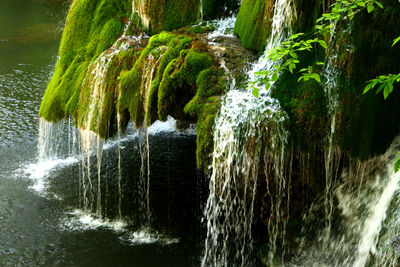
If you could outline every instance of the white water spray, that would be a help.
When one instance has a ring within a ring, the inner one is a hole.
[[[254,206],[259,178],[259,169],[262,164],[266,171],[265,176],[266,182],[269,186],[271,198],[271,212],[275,215],[270,217],[269,222],[270,253],[268,262],[272,262],[274,256],[277,237],[283,233],[287,226],[279,227],[282,211],[281,198],[287,198],[289,194],[285,175],[286,157],[285,151],[288,135],[284,125],[287,118],[286,114],[281,110],[278,102],[270,97],[268,93],[262,92],[259,98],[254,98],[250,91],[241,91],[233,89],[227,93],[215,122],[212,173],[210,180],[210,194],[207,202],[205,214],[207,221],[207,234],[202,266],[250,266],[254,260],[252,231],[254,215]],[[274,47],[284,40],[289,35],[290,27],[295,17],[294,2],[289,0],[277,0],[275,5],[271,36],[267,46],[267,50]],[[267,59],[265,53],[248,74],[251,78],[255,80],[255,72],[272,68],[274,63]]]

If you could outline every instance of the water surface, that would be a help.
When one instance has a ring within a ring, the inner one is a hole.
[[[106,218],[98,218],[82,211],[79,187],[80,165],[79,155],[62,157],[46,163],[38,163],[37,146],[39,120],[37,116],[41,100],[57,59],[57,52],[68,6],[56,0],[3,0],[0,12],[0,238],[0,266],[187,266],[198,265],[202,240],[199,229],[201,213],[202,191],[204,183],[195,171],[195,135],[163,131],[150,135],[151,174],[150,197],[152,221],[150,229],[141,229],[135,218],[135,204],[139,201],[135,192],[140,166],[137,140],[132,129],[122,142],[122,205],[123,221],[116,220],[116,189],[118,158],[115,140],[106,146],[103,159],[102,177],[103,203],[106,213]]]

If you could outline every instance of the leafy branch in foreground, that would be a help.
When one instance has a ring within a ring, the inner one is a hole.
[[[354,16],[361,11],[366,8],[368,13],[374,11],[376,7],[383,9],[382,3],[376,0],[355,0],[351,1],[345,0],[338,0],[331,5],[331,11],[322,15],[316,22],[314,30],[307,34],[302,33],[298,33],[291,36],[288,41],[282,43],[267,52],[267,58],[273,62],[273,69],[254,73],[260,77],[257,81],[250,82],[254,97],[258,97],[260,88],[254,85],[259,84],[264,84],[266,90],[270,89],[274,82],[278,80],[279,75],[282,71],[286,70],[293,74],[297,66],[300,62],[298,58],[298,52],[305,51],[311,52],[315,45],[319,43],[326,51],[328,47],[324,39],[329,34],[334,34],[337,22],[345,20],[353,20]],[[368,81],[363,93],[365,94],[371,90],[376,88],[376,94],[382,92],[385,99],[393,92],[394,83],[400,83],[400,73],[394,74],[381,75],[374,79]],[[314,72],[312,66],[298,70],[301,75],[298,81],[307,81],[312,79],[320,83],[321,81],[319,74]],[[395,161],[394,168],[395,172],[400,171],[400,155]],[[400,36],[393,40],[392,47],[400,41]],[[317,65],[325,65],[321,62],[317,62]],[[307,35],[311,38],[306,39]]]
[[[312,52],[318,43],[323,49],[327,50],[328,46],[324,40],[327,36],[335,33],[335,26],[337,22],[345,20],[352,20],[357,13],[366,8],[369,14],[377,6],[383,9],[383,5],[378,0],[355,0],[351,1],[345,0],[338,0],[330,6],[330,12],[323,14],[320,18],[316,20],[316,24],[313,30],[307,34],[303,33],[298,33],[293,35],[286,41],[278,45],[267,52],[266,60],[271,60],[274,66],[269,70],[262,71],[254,73],[260,77],[255,81],[250,82],[252,90],[254,96],[258,97],[259,93],[259,87],[254,85],[264,84],[266,90],[270,89],[274,82],[278,79],[281,72],[286,70],[293,74],[300,62],[298,58],[298,53],[304,51]],[[320,75],[313,71],[313,66],[309,66],[298,71],[301,75],[298,81],[307,81],[312,79],[320,83],[321,81]],[[322,62],[318,62],[317,65],[325,65]]]
[[[393,74],[381,75],[367,82],[367,85],[364,90],[364,94],[368,92],[372,89],[378,88],[376,90],[377,94],[383,91],[384,100],[385,99],[392,93],[393,89],[394,83],[399,83],[400,81],[400,73],[398,74]],[[392,47],[397,44],[400,40],[400,36],[393,40],[393,42]]]
[[[393,74],[381,75],[374,79],[368,81],[366,86],[364,90],[364,94],[365,94],[371,90],[376,88],[376,94],[377,94],[383,91],[383,93],[384,99],[388,99],[387,98],[393,91],[394,84],[400,82],[400,73],[398,74]],[[395,172],[398,172],[400,169],[400,156],[395,160],[394,167]],[[400,40],[400,36],[396,38],[395,38],[393,42],[392,47],[397,44]]]

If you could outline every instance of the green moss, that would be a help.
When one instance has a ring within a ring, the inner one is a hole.
[[[227,89],[228,81],[223,70],[214,66],[202,71],[198,76],[196,82],[197,86],[197,90],[196,94],[193,98],[184,108],[184,112],[194,117],[198,117],[196,126],[197,134],[197,144],[196,155],[198,168],[201,168],[206,174],[208,171],[208,167],[211,163],[211,156],[213,148],[213,141],[214,123],[216,115],[217,114],[221,104],[221,96]]]
[[[186,104],[194,95],[196,91],[196,80],[198,75],[203,69],[208,68],[211,64],[211,58],[205,53],[200,53],[190,50],[183,50],[179,57],[170,62],[166,69],[165,69],[158,93],[158,118],[161,120],[166,120],[168,114],[179,116],[183,116],[183,108]],[[178,110],[179,114],[177,114],[176,106],[180,107]]]
[[[139,25],[150,34],[155,34],[164,31],[170,31],[185,26],[194,24],[199,21],[200,17],[199,0],[170,0],[168,1],[136,1],[134,5],[135,7],[135,15],[138,19],[138,25]]]
[[[163,75],[169,63],[180,56],[180,52],[190,47],[192,39],[182,35],[177,36],[170,33],[163,32],[153,36],[131,70],[127,72],[121,77],[120,98],[118,104],[118,109],[121,114],[124,110],[128,111],[132,119],[135,123],[137,127],[141,127],[144,118],[149,126],[157,117],[157,103],[158,89],[163,79]],[[147,82],[151,79],[151,83]],[[151,73],[148,71],[154,71]]]
[[[271,31],[271,22],[273,15],[274,5],[274,1],[270,0],[243,0],[237,18],[234,29],[234,33],[239,36],[241,40],[244,47],[258,51],[263,49],[265,46]]]
[[[218,67],[219,63],[207,50],[207,44],[192,36],[209,32],[210,27],[193,27],[191,32],[186,30],[173,33],[162,32],[152,37],[145,47],[138,46],[110,55],[113,50],[108,50],[123,32],[125,22],[130,15],[131,2],[127,0],[75,0],[71,5],[59,52],[60,57],[53,76],[46,91],[41,107],[39,116],[54,122],[72,115],[75,123],[78,127],[93,131],[103,138],[107,138],[116,132],[115,117],[119,113],[122,129],[131,118],[139,128],[145,119],[147,127],[157,119],[165,120],[169,114],[180,120],[197,121],[198,166],[208,166],[212,149],[214,119],[220,106],[220,96],[224,93],[227,82],[226,73]],[[164,2],[162,8],[155,8],[162,3],[152,2],[150,18],[161,18],[155,22],[151,22],[150,32],[156,32],[162,29],[172,29],[196,22],[200,16],[196,10],[199,0],[181,1]],[[132,33],[137,32],[136,23],[127,30]],[[139,14],[133,14],[132,19],[139,19]],[[95,75],[101,73],[100,77]]]
[[[70,115],[76,117],[81,86],[90,64],[99,54],[112,45],[123,30],[123,22],[124,18],[129,17],[131,7],[129,0],[75,0],[71,5],[68,15],[60,47],[59,58],[55,71],[44,96],[40,110],[39,116],[49,121],[57,121]]]

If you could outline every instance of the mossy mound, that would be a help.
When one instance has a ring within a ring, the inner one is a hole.
[[[274,8],[274,0],[243,0],[238,14],[234,29],[234,33],[239,36],[241,40],[244,47],[258,51],[264,48],[271,32],[271,24],[273,16]]]
[[[150,34],[155,34],[164,31],[170,31],[181,27],[195,24],[200,21],[201,17],[200,10],[200,0],[159,0],[155,1],[139,0],[137,1],[133,1],[132,9],[134,18],[135,18],[137,25]]]
[[[49,121],[55,122],[69,115],[76,116],[81,88],[84,79],[88,70],[89,65],[104,51],[112,46],[124,29],[124,20],[130,16],[131,8],[129,0],[82,0],[80,1],[74,1],[71,5],[61,43],[59,53],[59,59],[57,63],[55,71],[44,96],[40,110],[39,116],[44,118]]]
[[[42,103],[39,116],[49,121],[55,122],[69,116],[73,116],[75,125],[81,129],[92,131],[105,139],[115,134],[117,129],[124,130],[129,120],[133,120],[137,127],[150,126],[155,120],[166,120],[168,114],[181,121],[197,122],[198,166],[207,170],[210,160],[214,119],[220,107],[221,97],[229,84],[228,80],[234,78],[239,81],[244,81],[244,68],[252,54],[244,50],[239,41],[219,40],[219,46],[209,46],[208,34],[211,29],[207,26],[201,26],[182,28],[174,32],[162,32],[149,38],[142,35],[134,20],[139,18],[137,12],[131,16],[129,1],[116,0],[92,1],[73,1],[71,6],[61,44],[59,61]],[[170,16],[159,24],[151,24],[151,31],[174,28],[197,20],[197,15],[184,22],[175,23]],[[164,13],[154,13],[154,3],[145,3],[155,16],[166,16],[172,2],[162,3]],[[191,12],[186,13],[193,15],[193,6]]]
[[[198,74],[204,69],[208,68],[211,64],[211,56],[195,47],[197,41],[185,35],[175,35],[171,33],[163,32],[152,37],[131,70],[121,75],[120,97],[118,101],[118,110],[120,114],[129,115],[137,127],[141,127],[145,118],[148,126],[157,119],[166,120],[168,115],[172,115],[178,119],[188,119],[183,112],[183,106],[196,94],[196,79]]]

